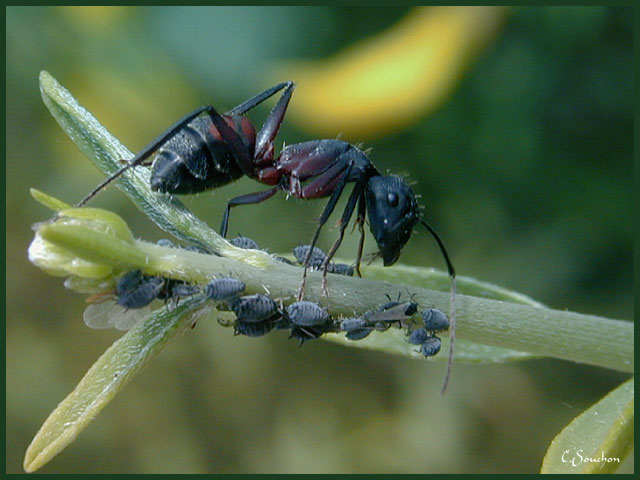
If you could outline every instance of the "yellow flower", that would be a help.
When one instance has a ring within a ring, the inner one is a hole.
[[[416,9],[392,28],[375,37],[363,41],[324,61],[291,64],[278,68],[278,78],[292,78],[298,85],[290,110],[291,117],[315,134],[332,137],[341,132],[351,139],[371,138],[403,128],[418,118],[433,111],[446,99],[472,59],[494,36],[506,14],[505,7],[422,7]]]

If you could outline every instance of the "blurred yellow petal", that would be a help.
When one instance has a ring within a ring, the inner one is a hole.
[[[131,15],[133,11],[133,7],[111,6],[62,6],[57,8],[58,12],[67,18],[71,24],[86,32],[94,35],[104,33],[121,24],[122,20]]]
[[[506,7],[422,7],[416,9],[388,31],[348,48],[328,60],[309,63],[290,63],[277,69],[277,79],[293,79],[298,84],[288,115],[304,127],[318,135],[333,137],[339,132],[354,140],[373,137],[403,128],[417,118],[431,112],[446,99],[471,60],[494,36],[504,19],[507,11]]]

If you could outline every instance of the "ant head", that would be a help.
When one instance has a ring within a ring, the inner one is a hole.
[[[387,176],[374,176],[369,179],[365,191],[366,205],[369,217],[370,229],[380,249],[379,255],[383,258],[384,266],[393,265],[398,259],[402,249],[411,236],[414,225],[419,221],[419,209],[413,191],[401,177],[393,175]]]

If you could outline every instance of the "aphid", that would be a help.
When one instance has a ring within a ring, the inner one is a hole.
[[[166,286],[166,299],[171,299],[175,298],[186,297],[194,295],[200,292],[200,287],[196,285],[191,285],[184,282],[179,281],[175,280],[168,280]]]
[[[354,275],[354,267],[350,265],[339,263],[335,264],[331,264],[328,270],[330,273],[334,273],[339,275],[352,276]]]
[[[347,318],[340,321],[340,330],[348,332],[351,331],[363,328],[367,326],[367,322],[363,318],[359,317],[355,317],[351,318]]]
[[[426,330],[430,332],[438,332],[448,330],[450,325],[449,320],[443,312],[439,310],[435,309],[429,309],[422,312],[422,317]]]
[[[251,337],[259,337],[264,335],[270,332],[274,327],[274,323],[268,320],[257,322],[253,322],[243,321],[237,320],[234,325],[234,335],[243,335]]]
[[[300,340],[300,346],[307,341],[317,339],[326,333],[333,331],[333,326],[328,323],[324,325],[314,326],[303,326],[293,325],[289,338],[292,338]]]
[[[312,302],[306,301],[299,301],[288,306],[286,310],[287,316],[294,325],[306,327],[319,326],[328,324],[330,320],[330,316],[327,310]]]
[[[108,328],[116,328],[120,330],[128,330],[151,313],[149,306],[156,298],[165,301],[193,295],[199,292],[199,287],[181,281],[143,274],[141,270],[133,270],[122,275],[116,283],[115,294],[107,292],[90,298],[101,298],[102,300],[88,306],[83,315],[84,322],[91,328],[99,329]]]
[[[381,306],[377,309],[368,311],[363,314],[363,319],[370,325],[381,331],[388,329],[392,324],[396,323],[400,326],[406,326],[412,315],[416,313],[418,305],[414,302],[407,302],[401,303],[392,301]]]
[[[159,246],[170,248],[177,248],[175,244],[169,240],[167,239],[161,239],[156,242],[156,244]]]
[[[254,294],[240,297],[234,301],[231,307],[232,311],[236,314],[238,320],[242,322],[260,322],[268,319],[274,316],[278,313],[278,308],[276,302],[267,296],[260,294]]]
[[[441,341],[439,337],[435,336],[429,336],[426,340],[421,346],[420,351],[425,357],[429,357],[434,356],[440,351],[441,347]]]
[[[258,245],[255,241],[250,238],[241,235],[228,241],[231,243],[231,244],[239,248],[246,249],[259,249]]]
[[[207,298],[214,301],[223,301],[230,303],[237,297],[243,293],[246,286],[244,282],[230,277],[223,277],[221,278],[213,279],[205,287],[204,291]]]
[[[162,277],[145,275],[141,270],[133,270],[123,275],[116,284],[116,288],[117,304],[128,309],[138,309],[148,305],[161,293],[165,285],[165,281]]]
[[[431,335],[429,333],[425,328],[420,328],[411,332],[408,337],[408,342],[413,345],[420,345],[424,344]]]
[[[298,263],[303,264],[308,256],[307,266],[313,269],[319,269],[322,265],[326,257],[326,253],[318,247],[313,247],[313,250],[310,245],[298,245],[293,249],[293,253]]]
[[[354,341],[362,339],[368,336],[374,329],[373,327],[367,326],[367,322],[361,317],[357,317],[355,318],[349,318],[343,319],[340,323],[340,330],[346,332],[346,338]]]
[[[346,338],[353,341],[360,340],[367,337],[375,329],[372,327],[362,327],[364,328],[354,329],[346,332]]]
[[[189,245],[182,248],[185,250],[203,254],[209,254],[211,253],[207,250],[201,247],[194,245]]]

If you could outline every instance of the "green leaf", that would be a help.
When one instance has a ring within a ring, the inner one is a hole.
[[[55,211],[59,211],[65,209],[71,208],[71,205],[44,193],[34,188],[31,188],[30,192],[32,196],[36,201],[42,205]]]
[[[53,411],[37,433],[27,450],[24,461],[24,471],[32,472],[42,467],[76,438],[120,390],[166,345],[168,341],[193,323],[201,316],[209,313],[213,310],[211,306],[204,304],[200,298],[193,298],[183,302],[173,310],[165,307],[155,311],[145,320],[135,326],[108,349],[90,369],[72,392]]]
[[[631,378],[573,420],[570,424],[561,431],[551,444],[543,461],[541,473],[611,473],[617,470],[633,446],[634,434],[634,379]]]
[[[327,334],[321,338],[329,341],[347,346],[379,351],[396,355],[406,356],[424,361],[424,356],[418,352],[418,348],[414,345],[408,343],[404,334],[401,330],[394,329],[383,332],[373,332],[367,337],[361,340],[355,341],[348,340],[343,334]],[[455,363],[501,363],[509,361],[537,358],[529,353],[498,347],[479,344],[468,340],[456,339],[455,348]],[[447,355],[437,355],[433,357],[429,357],[428,361],[447,362]],[[448,347],[448,339],[443,337],[441,351],[447,352]]]
[[[402,284],[441,291],[450,291],[450,278],[447,273],[431,268],[418,267],[396,264],[391,268],[375,265],[367,266],[367,279],[388,281],[397,284]],[[482,282],[469,277],[457,276],[457,289],[458,293],[472,296],[524,304],[539,307],[545,306],[527,296],[486,282]]]

